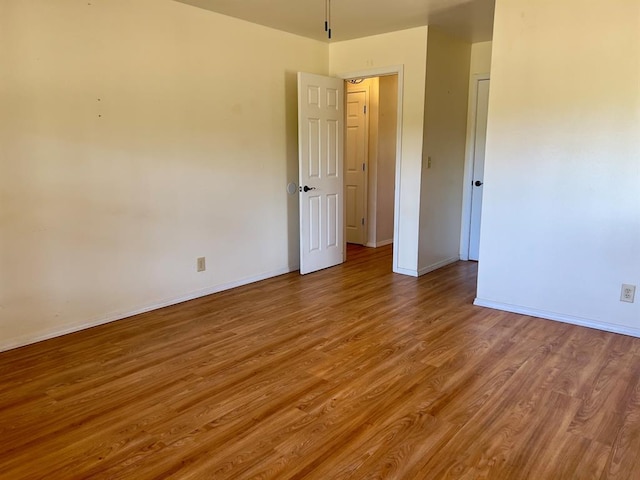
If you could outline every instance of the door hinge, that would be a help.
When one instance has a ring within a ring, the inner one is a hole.
[[[365,171],[365,163],[363,163],[362,166],[362,170]]]
[[[367,112],[367,107],[368,106],[364,105],[364,114],[368,113]]]
[[[363,217],[361,220],[361,223],[364,227],[365,223],[365,219]]]

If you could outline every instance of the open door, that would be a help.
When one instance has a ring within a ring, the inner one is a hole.
[[[343,80],[334,78],[298,72],[298,122],[300,209],[300,273],[305,274],[342,263],[344,259],[344,238],[343,157],[344,87]]]
[[[490,79],[485,79],[479,79],[476,83],[476,102],[475,125],[473,151],[473,168],[471,206],[470,225],[468,258],[475,261],[479,261],[479,248],[484,172],[485,151],[487,127],[488,106]]]

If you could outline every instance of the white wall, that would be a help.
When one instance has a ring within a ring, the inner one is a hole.
[[[640,335],[640,298],[633,304],[619,302],[621,283],[640,284],[640,4],[635,0],[608,0],[545,2],[530,0],[497,0],[492,63],[478,290],[478,304]]]
[[[397,75],[381,76],[379,82],[379,115],[377,144],[378,144],[377,172],[376,245],[393,243],[394,211],[397,137],[396,131],[397,127],[397,87],[398,79]]]
[[[418,237],[420,198],[420,183],[423,135],[427,37],[428,27],[421,27],[348,41],[332,43],[330,47],[330,75],[337,75],[400,65],[404,66],[402,129],[402,139],[400,164],[399,229],[394,251],[397,256],[397,271],[412,275],[418,275]]]
[[[423,274],[459,259],[460,233],[467,118],[469,74],[471,51],[471,44],[446,35],[432,28],[429,32],[427,55],[426,100],[425,113],[425,138],[423,160],[420,211],[419,271]],[[431,167],[427,164],[430,156]]]
[[[298,256],[297,196],[286,196],[287,181],[297,181],[296,70],[327,74],[329,49],[325,44],[229,18],[169,0],[94,0],[88,3],[69,0],[4,0],[0,5],[0,66],[0,337],[0,349],[123,316],[127,314],[295,268]],[[198,256],[207,256],[207,272],[195,273]]]

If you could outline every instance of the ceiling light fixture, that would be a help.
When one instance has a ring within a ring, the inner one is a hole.
[[[331,22],[331,0],[325,0],[325,20],[324,24],[325,32],[327,32],[328,38],[329,39],[333,38],[332,37]]]

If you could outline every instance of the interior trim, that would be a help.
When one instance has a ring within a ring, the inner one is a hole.
[[[640,338],[640,329],[591,320],[579,317],[515,305],[492,301],[476,297],[474,301],[474,305],[484,307],[540,318],[550,320],[576,325],[608,332],[626,335]]]

